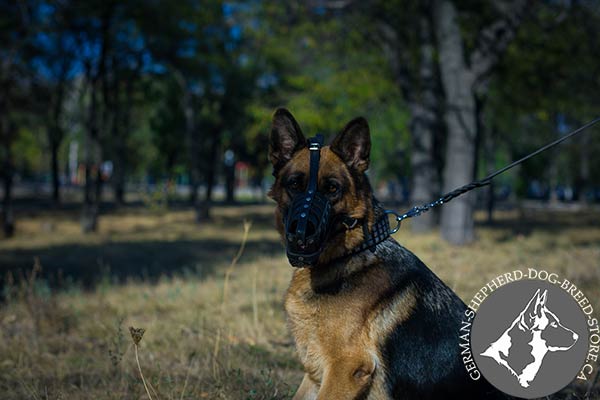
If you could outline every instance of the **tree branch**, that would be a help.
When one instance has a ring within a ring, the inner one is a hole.
[[[526,14],[527,5],[531,4],[529,0],[515,0],[510,2],[500,2],[496,3],[496,8],[502,13],[502,17],[492,23],[480,31],[476,40],[476,46],[470,57],[470,68],[476,83],[486,76],[497,63],[500,57],[514,37]]]
[[[379,34],[381,38],[380,42],[384,52],[390,63],[394,77],[402,92],[404,99],[408,102],[412,102],[414,95],[414,80],[408,67],[410,65],[409,56],[400,43],[397,32],[386,22],[380,21],[377,25]]]

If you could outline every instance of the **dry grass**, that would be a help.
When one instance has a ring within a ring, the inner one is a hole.
[[[282,297],[291,273],[271,223],[272,206],[216,208],[214,222],[201,226],[194,225],[191,211],[168,212],[158,215],[136,210],[104,216],[97,234],[81,237],[76,215],[37,214],[19,219],[19,236],[0,242],[0,271],[25,266],[31,271],[35,255],[43,269],[23,278],[3,279],[8,300],[0,306],[0,396],[5,399],[148,399],[139,375],[134,346],[126,329],[132,326],[146,329],[139,347],[139,361],[153,399],[288,399],[302,376],[284,320]],[[478,242],[460,249],[441,242],[436,234],[413,236],[405,225],[395,238],[413,251],[466,300],[482,285],[500,272],[525,267],[538,267],[557,272],[581,286],[598,310],[600,306],[600,228],[598,214],[552,214],[537,212],[519,221],[514,213],[503,213],[495,227],[480,226]],[[229,268],[244,235],[242,222],[246,217],[253,221],[245,251],[233,269]],[[52,289],[44,282],[47,278],[61,289]],[[78,277],[88,281],[85,286],[77,284]],[[227,297],[222,296],[227,274]],[[63,280],[53,278],[62,270]]]

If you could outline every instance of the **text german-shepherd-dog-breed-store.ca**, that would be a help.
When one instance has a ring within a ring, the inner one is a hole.
[[[482,378],[476,381],[469,378],[461,359],[459,340],[460,321],[467,307],[460,298],[414,255],[390,237],[388,220],[383,208],[375,198],[367,176],[371,143],[368,124],[364,118],[357,118],[348,123],[328,146],[323,146],[322,135],[307,141],[291,112],[279,108],[273,116],[269,153],[275,179],[270,195],[276,202],[276,225],[285,243],[290,263],[296,267],[285,298],[287,318],[305,374],[294,400],[405,399],[489,399],[508,398]]]

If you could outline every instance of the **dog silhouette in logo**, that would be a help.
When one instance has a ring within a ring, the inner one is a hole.
[[[538,289],[525,308],[499,338],[488,347],[481,355],[494,359],[497,363],[506,368],[515,376],[522,387],[527,388],[539,372],[545,357],[549,352],[556,352],[567,351],[573,347],[580,336],[572,330],[561,324],[558,317],[547,308],[547,289],[542,293]]]

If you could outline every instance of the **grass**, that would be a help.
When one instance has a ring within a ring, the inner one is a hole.
[[[0,271],[6,300],[0,306],[0,391],[2,399],[148,399],[140,374],[141,369],[152,399],[289,399],[303,376],[285,322],[281,299],[292,273],[272,225],[272,206],[216,207],[213,222],[195,225],[193,211],[150,212],[142,209],[127,209],[101,217],[99,233],[80,236],[77,214],[42,212],[19,216],[17,237],[0,241]],[[414,237],[406,225],[394,237],[417,255],[466,301],[495,275],[517,268],[535,267],[553,271],[577,284],[600,310],[600,214],[533,211],[524,214],[501,212],[495,225],[478,227],[478,241],[465,247],[453,247],[439,240],[437,233]],[[244,236],[243,220],[253,221],[242,255],[232,263]],[[129,326],[146,330],[137,348],[129,334]]]

